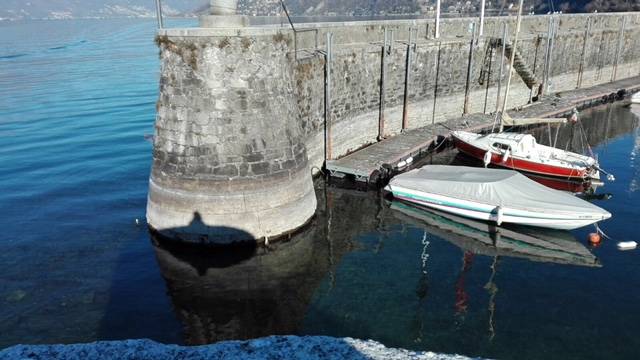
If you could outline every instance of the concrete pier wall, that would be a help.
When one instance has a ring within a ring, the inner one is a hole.
[[[198,28],[160,30],[158,37],[162,67],[148,210],[150,227],[170,235],[221,242],[241,240],[237,234],[249,234],[255,238],[277,236],[300,227],[312,216],[316,203],[311,184],[311,170],[324,166],[327,124],[331,130],[330,156],[336,158],[377,140],[379,135],[392,136],[400,131],[404,111],[409,129],[462,116],[467,88],[468,113],[495,111],[499,68],[502,58],[499,47],[490,53],[490,37],[501,37],[502,22],[508,22],[511,34],[515,29],[515,18],[488,18],[485,27],[485,36],[478,39],[472,51],[470,26],[477,18],[447,19],[442,22],[441,38],[433,39],[433,20],[408,20],[297,24],[295,33],[289,26],[226,26],[224,21],[206,15]],[[581,87],[590,86],[640,74],[640,13],[553,16],[558,26],[550,62],[548,93],[576,89],[581,76]],[[523,18],[523,29],[518,47],[524,60],[540,81],[544,78],[549,16],[529,16]],[[537,92],[528,88],[518,75],[514,73],[508,105],[512,107],[525,105]],[[328,105],[329,121],[325,121],[325,75],[328,68],[331,73]],[[326,33],[333,34],[332,61],[326,63]],[[404,106],[407,52],[410,47],[412,52],[407,87],[407,107]],[[503,91],[508,73],[508,59],[504,58]],[[384,131],[380,133],[380,115],[384,117]],[[250,23],[250,19],[241,19],[234,24]],[[409,47],[410,28],[414,33]],[[467,75],[471,57],[471,75]],[[384,47],[385,30],[388,41]]]

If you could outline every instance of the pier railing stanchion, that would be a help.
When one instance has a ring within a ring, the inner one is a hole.
[[[467,74],[466,78],[463,111],[463,115],[469,114],[469,97],[471,82],[471,78],[473,70],[473,57],[475,44],[476,28],[476,24],[472,22],[471,27],[472,28],[471,35],[470,46],[468,58]]]
[[[386,106],[385,102],[386,98],[385,84],[386,76],[386,72],[387,52],[391,50],[391,48],[388,44],[390,37],[389,31],[385,27],[384,32],[384,42],[382,47],[381,60],[380,87],[380,103],[379,112],[378,135],[377,140],[380,141],[384,139],[385,135],[385,114]]]
[[[626,23],[626,17],[623,15],[621,18],[620,28],[618,36],[618,43],[616,51],[614,66],[611,81],[615,81],[617,78],[617,72],[620,59],[622,51],[623,51],[624,35]]]
[[[325,160],[332,160],[332,138],[331,127],[332,123],[331,108],[331,75],[332,69],[331,69],[333,53],[332,52],[333,33],[326,33],[326,42],[325,65]]]
[[[587,17],[587,21],[586,24],[583,44],[578,74],[578,79],[576,87],[577,89],[581,88],[584,70],[586,52],[588,41],[590,35],[591,21],[591,17]]]
[[[164,27],[163,20],[162,7],[161,0],[157,0],[155,1],[156,5],[156,13],[157,17],[158,29],[163,29]]]
[[[434,89],[433,103],[432,118],[432,131],[434,131],[435,120],[436,112],[438,88],[439,83],[438,82],[440,66],[441,50],[442,41],[438,41],[438,45],[436,57],[436,71]]]
[[[506,44],[508,40],[507,35],[508,37],[508,25],[505,21],[503,24],[502,47],[501,56],[501,60],[499,69],[498,84],[497,89],[496,110],[495,108],[496,114],[500,110],[501,100],[501,92],[502,82],[504,67],[504,63],[506,55]]]
[[[414,29],[410,27],[409,32],[409,41],[407,45],[407,51],[405,71],[404,97],[403,107],[402,130],[406,130],[408,126],[408,110],[409,88],[409,84],[411,80],[412,53],[414,46],[414,39],[413,35],[414,33]],[[417,36],[417,28],[416,30],[416,38]]]

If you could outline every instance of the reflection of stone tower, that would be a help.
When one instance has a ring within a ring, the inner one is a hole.
[[[248,339],[271,335],[290,335],[299,332],[307,307],[316,288],[325,275],[328,265],[325,242],[314,240],[315,231],[311,231],[297,236],[289,242],[279,243],[269,250],[253,247],[239,247],[232,251],[170,241],[154,238],[156,257],[177,317],[183,325],[185,342],[190,345],[208,344],[223,340]]]
[[[293,72],[293,63],[289,55],[292,35],[284,30],[255,31],[247,25],[246,17],[235,15],[237,0],[211,0],[211,15],[201,17],[201,28],[183,32],[161,29],[157,39],[161,54],[161,75],[152,169],[150,179],[147,215],[149,226],[165,235],[191,241],[231,242],[278,236],[294,230],[305,224],[315,212],[316,200],[295,104]],[[200,213],[199,226],[190,226],[195,212]],[[252,239],[235,237],[228,234],[248,234]],[[265,54],[269,54],[269,61],[265,61]]]

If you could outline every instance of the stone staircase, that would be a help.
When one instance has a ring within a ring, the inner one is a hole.
[[[536,86],[540,84],[533,72],[527,64],[521,55],[519,51],[516,49],[514,61],[514,68],[518,74],[522,79],[530,90]],[[512,54],[514,49],[512,43],[507,43],[505,47],[505,56],[510,60]],[[502,46],[502,39],[497,39],[494,43],[498,47]]]

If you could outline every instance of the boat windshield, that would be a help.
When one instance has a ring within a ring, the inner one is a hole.
[[[498,149],[505,150],[511,150],[511,146],[507,144],[496,142],[492,144],[493,147]]]

